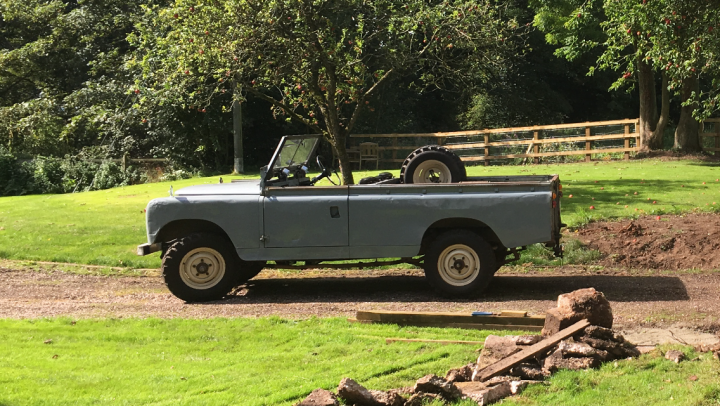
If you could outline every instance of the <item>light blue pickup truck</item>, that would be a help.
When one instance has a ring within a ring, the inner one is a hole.
[[[296,268],[344,266],[348,265],[317,265],[321,262],[387,258],[423,266],[428,283],[450,298],[482,293],[500,266],[519,257],[518,252],[530,244],[543,243],[560,255],[561,222],[560,215],[561,185],[557,176],[467,177],[461,161],[449,150],[436,146],[420,147],[403,163],[400,179],[388,173],[364,179],[357,185],[314,186],[321,179],[332,181],[332,173],[317,159],[321,173],[312,179],[308,175],[308,164],[320,141],[318,136],[290,136],[282,139],[268,166],[262,169],[260,179],[193,186],[178,190],[173,196],[151,200],[146,213],[148,243],[138,246],[139,256],[161,251],[163,276],[170,292],[188,302],[220,299],[267,267]],[[388,262],[369,261],[351,266],[377,266]]]

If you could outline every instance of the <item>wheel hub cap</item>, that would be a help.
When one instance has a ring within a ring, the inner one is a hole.
[[[434,160],[429,160],[419,164],[413,174],[413,183],[452,183],[452,176],[449,168],[442,162]]]
[[[463,244],[457,244],[448,247],[441,253],[438,259],[438,271],[442,279],[447,283],[453,286],[465,286],[476,280],[480,272],[480,261],[478,256],[474,250],[468,246]]]
[[[180,267],[180,274],[181,278],[186,285],[194,289],[202,290],[209,289],[217,285],[222,279],[226,271],[226,265],[223,257],[216,250],[207,247],[203,247],[192,250],[183,257]]]

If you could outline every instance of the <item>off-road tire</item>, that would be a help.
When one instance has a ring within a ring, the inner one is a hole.
[[[237,272],[241,262],[231,242],[226,238],[215,234],[205,233],[198,233],[177,239],[168,249],[163,257],[162,266],[162,273],[166,286],[177,297],[188,302],[198,302],[222,299],[237,285],[241,272]],[[189,274],[187,270],[193,268],[193,264],[205,263],[206,258],[208,265],[202,265],[205,269],[205,274],[209,275],[207,280],[193,279],[200,274],[194,276]]]
[[[444,147],[433,145],[418,148],[409,155],[405,160],[402,165],[400,173],[400,177],[403,181],[403,183],[410,184],[414,183],[415,172],[417,171],[421,164],[431,161],[442,163],[450,171],[450,178],[448,183],[455,183],[465,181],[467,177],[465,166],[460,158],[451,151]]]
[[[470,297],[479,295],[486,289],[497,269],[495,255],[490,245],[479,235],[469,230],[460,229],[447,231],[441,234],[431,242],[424,260],[424,269],[426,278],[431,286],[444,296],[449,297]],[[459,265],[460,270],[447,265],[451,263]]]

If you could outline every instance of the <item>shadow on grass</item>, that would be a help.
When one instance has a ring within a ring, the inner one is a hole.
[[[269,303],[358,302],[497,302],[527,300],[556,300],[558,295],[583,288],[593,287],[605,294],[608,300],[621,302],[646,301],[677,301],[690,299],[684,284],[679,277],[651,276],[631,276],[586,275],[582,276],[496,276],[484,294],[480,297],[472,299],[442,298],[427,283],[423,276],[404,276],[353,278],[339,278],[335,277],[292,279],[268,279],[252,281],[235,296],[220,302],[210,302],[214,304]]]

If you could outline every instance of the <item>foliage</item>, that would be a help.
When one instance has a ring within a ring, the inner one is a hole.
[[[430,373],[443,375],[448,369],[466,364],[477,357],[474,346],[448,346],[430,343],[385,343],[386,337],[483,340],[490,331],[352,324],[343,319],[327,319],[289,320],[277,318],[189,319],[142,319],[71,320],[67,319],[32,320],[0,320],[0,340],[13,343],[0,351],[0,404],[29,403],[39,405],[155,404],[166,405],[293,405],[317,388],[334,389],[343,377],[350,377],[373,389],[388,389],[412,385],[417,378]]]
[[[21,160],[11,153],[4,147],[0,145],[0,190],[0,196],[8,196],[34,194],[63,193],[108,189],[114,187],[130,185],[142,181],[144,176],[135,168],[129,167],[124,170],[117,164],[111,161],[93,162],[84,153],[78,156],[59,158],[38,156],[31,160]]]
[[[323,134],[338,152],[345,183],[354,183],[345,147],[346,139],[363,111],[375,109],[371,103],[386,82],[408,74],[418,75],[416,85],[422,87],[463,88],[486,76],[495,67],[503,64],[510,47],[505,39],[515,35],[516,23],[503,18],[502,9],[489,2],[438,2],[382,0],[369,3],[362,0],[277,2],[256,3],[244,0],[200,3],[178,0],[173,7],[147,7],[149,24],[140,25],[138,34],[132,36],[133,43],[143,50],[142,59],[136,60],[143,68],[143,79],[138,81],[138,91],[152,93],[152,100],[206,113],[211,99],[241,90],[273,104],[274,114],[301,123],[314,132]]]

